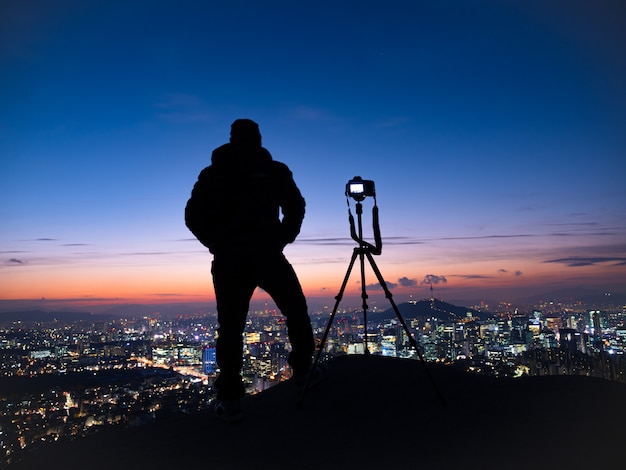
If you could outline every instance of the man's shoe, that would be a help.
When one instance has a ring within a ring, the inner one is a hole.
[[[227,422],[234,423],[239,422],[243,420],[243,413],[240,400],[225,400],[215,399],[213,403],[213,410],[216,417],[222,420]]]

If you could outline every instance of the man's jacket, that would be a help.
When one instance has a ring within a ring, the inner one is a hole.
[[[211,164],[200,173],[185,210],[185,223],[197,239],[213,253],[273,249],[281,250],[285,245],[294,241],[300,230],[305,210],[305,202],[293,179],[292,173],[286,165],[273,160],[269,152],[261,146],[243,146],[227,143],[213,151]]]

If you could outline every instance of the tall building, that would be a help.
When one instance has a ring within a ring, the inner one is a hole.
[[[202,349],[202,369],[204,373],[210,374],[216,372],[216,354],[215,347],[210,347],[208,346]]]
[[[582,333],[576,330],[568,328],[562,328],[559,332],[559,340],[560,348],[570,353],[574,353],[577,351],[585,352],[585,343],[584,338]]]

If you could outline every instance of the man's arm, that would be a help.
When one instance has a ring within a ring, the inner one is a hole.
[[[276,162],[280,176],[279,182],[280,186],[280,204],[283,215],[281,226],[284,244],[293,242],[299,234],[305,213],[305,201],[293,178],[292,173],[286,165]]]
[[[187,202],[185,209],[185,223],[188,228],[201,243],[209,249],[214,240],[214,234],[212,228],[212,214],[210,198],[210,166],[201,172],[193,188],[190,199]]]

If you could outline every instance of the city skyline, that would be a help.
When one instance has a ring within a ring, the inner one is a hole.
[[[403,327],[391,311],[368,316],[366,329],[363,315],[346,314],[329,324],[326,315],[313,315],[312,322],[319,335],[326,324],[328,335],[320,346],[329,374],[319,385],[333,381],[331,371],[344,361],[364,364],[367,380],[355,381],[351,367],[340,374],[353,388],[349,398],[371,392],[370,404],[383,393],[392,393],[398,403],[398,391],[411,389],[404,380],[428,369],[436,374],[421,377],[419,389],[428,391],[429,402],[460,407],[458,411],[471,409],[484,418],[485,409],[497,410],[497,420],[502,421],[501,407],[493,405],[493,397],[504,397],[509,406],[517,401],[511,395],[544,397],[548,407],[561,417],[567,414],[579,427],[584,416],[597,422],[586,429],[604,430],[604,446],[619,455],[619,447],[607,445],[623,436],[615,418],[614,432],[607,426],[606,415],[614,416],[614,406],[607,402],[612,396],[620,405],[624,397],[626,336],[624,307],[593,311],[583,306],[555,306],[544,311],[508,309],[495,314],[455,307],[436,300],[405,305],[402,314],[406,322]],[[108,430],[117,436],[141,424],[144,430],[163,422],[172,429],[171,417],[200,416],[207,429],[216,376],[215,340],[219,332],[216,315],[181,315],[170,318],[148,315],[133,319],[71,314],[41,315],[0,321],[0,428],[0,465],[15,463],[43,452],[43,442],[55,447]],[[327,397],[337,402],[338,394],[329,390],[313,399],[314,386],[297,406],[288,361],[290,346],[283,316],[273,313],[249,316],[244,340],[242,373],[247,397],[271,394],[286,386],[291,393],[280,400],[280,408],[302,411],[301,405]],[[589,401],[594,394],[602,398],[602,412],[566,413],[567,407],[580,407],[581,399],[566,399],[572,392]],[[272,405],[268,419],[251,416],[251,422],[264,424],[283,414]],[[487,398],[486,406],[476,406],[476,399],[468,400],[468,391]],[[554,454],[562,464],[564,454],[579,460],[580,454],[573,451]],[[443,378],[454,373],[460,381],[454,388]],[[404,373],[389,373],[403,364],[408,367]],[[488,380],[479,394],[476,389],[479,380]],[[506,394],[493,392],[504,386],[511,388]],[[59,451],[77,461],[75,452]],[[558,408],[551,406],[556,396],[561,401]],[[398,435],[408,434],[399,427],[393,427]],[[527,421],[536,429],[536,415]],[[519,421],[516,417],[513,429],[519,433]],[[532,384],[538,389],[533,395],[527,387]],[[402,383],[388,380],[392,377],[402,378]],[[116,462],[130,463],[116,455]],[[410,394],[412,404],[416,398],[414,390]],[[377,385],[384,375],[384,387]],[[532,431],[523,434],[535,439]],[[345,384],[335,390],[348,390]]]
[[[53,304],[213,302],[209,254],[184,227],[183,210],[199,171],[210,163],[211,150],[227,141],[231,121],[244,116],[259,122],[264,143],[275,159],[289,164],[308,204],[301,235],[286,251],[312,303],[333,303],[352,253],[344,186],[356,174],[376,183],[384,252],[376,260],[398,303],[429,296],[431,284],[438,298],[511,300],[535,293],[579,289],[626,294],[626,193],[620,177],[624,174],[626,108],[625,7],[619,2],[484,2],[414,2],[270,3],[235,1],[222,6],[195,2],[112,2],[86,5],[75,1],[4,5],[0,17],[0,62],[4,71],[0,120],[0,170],[5,177],[0,194],[0,301],[46,299]],[[368,293],[386,303],[372,272],[367,271]],[[371,234],[371,197],[364,201],[364,228]],[[358,275],[354,271],[346,295],[359,299]]]

